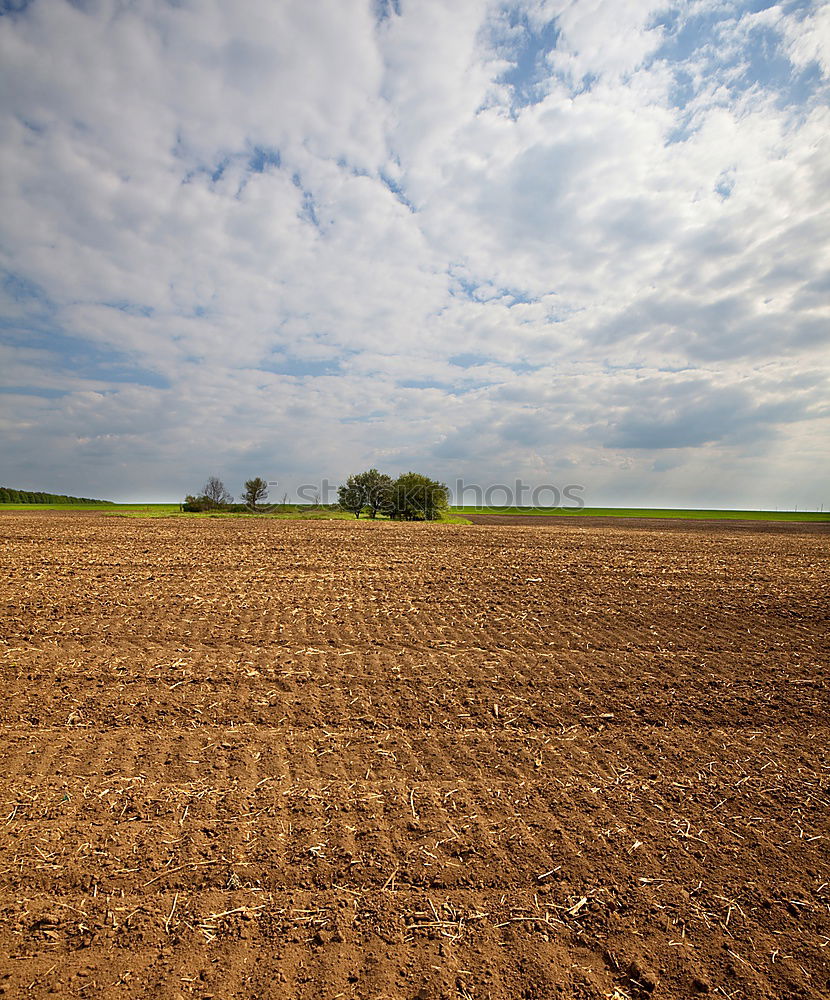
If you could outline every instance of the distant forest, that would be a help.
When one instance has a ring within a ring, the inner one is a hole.
[[[0,503],[37,504],[94,504],[113,503],[108,501],[90,498],[84,498],[40,492],[20,490],[4,487],[0,487]]]

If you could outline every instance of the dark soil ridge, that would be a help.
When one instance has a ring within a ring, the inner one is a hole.
[[[572,528],[576,527],[668,531],[752,531],[762,533],[811,534],[830,534],[830,522],[800,521],[769,521],[749,519],[702,519],[627,517],[608,516],[481,514],[465,513],[463,516],[474,524],[485,525],[515,526],[522,525],[538,527]]]

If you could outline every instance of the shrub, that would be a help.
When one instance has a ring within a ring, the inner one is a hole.
[[[390,516],[395,519],[415,521],[427,521],[438,520],[449,506],[449,492],[447,486],[421,474],[410,472],[402,475],[395,481],[390,498]]]

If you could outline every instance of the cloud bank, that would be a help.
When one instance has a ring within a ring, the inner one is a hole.
[[[219,473],[235,493],[251,474],[280,482],[279,492],[376,464],[394,473],[414,467],[450,481],[583,484],[588,504],[815,507],[830,502],[830,351],[830,4],[804,2],[536,0],[510,4],[469,0],[198,1],[8,0],[0,6],[0,197],[1,479],[12,486],[129,499],[175,499]]]

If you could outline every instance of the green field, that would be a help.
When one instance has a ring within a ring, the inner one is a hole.
[[[747,520],[813,522],[830,522],[830,512],[758,511],[703,509],[610,508],[553,508],[511,507],[485,508],[469,506],[452,507],[452,511],[458,514],[528,515],[577,517],[660,518],[701,520]]]
[[[276,505],[271,509],[258,513],[245,511],[237,512],[210,511],[197,513],[191,512],[182,512],[180,503],[153,503],[63,504],[25,504],[5,503],[0,506],[0,510],[21,510],[89,511],[111,516],[134,517],[153,517],[203,518],[218,517],[251,518],[255,517],[288,518],[353,518],[352,514],[333,508],[322,508],[309,505]]]
[[[339,519],[354,520],[354,514],[340,509],[335,505],[324,506],[293,504],[277,504],[266,510],[256,513],[248,511],[225,511],[183,512],[180,504],[117,503],[97,504],[36,504],[2,503],[0,511],[7,510],[25,511],[40,510],[95,512],[108,516],[150,518],[183,518],[187,519],[216,518],[268,519],[325,520]],[[443,523],[470,524],[458,511],[451,510],[441,519]],[[377,521],[388,521],[386,517],[378,516]],[[360,520],[369,520],[364,514]]]
[[[73,511],[93,511],[104,513],[129,515],[134,514],[143,514],[147,516],[162,516],[180,511],[180,504],[116,504],[112,503],[98,504],[59,504],[1,503],[0,510],[17,510],[21,511],[40,510]]]
[[[499,507],[482,508],[470,506],[450,507],[443,521],[451,523],[467,524],[467,514],[555,516],[568,517],[664,518],[698,520],[748,520],[790,522],[830,522],[830,512],[790,511],[755,511],[708,509],[605,508],[587,507],[581,509],[569,508]],[[266,512],[213,512],[191,513],[182,512],[179,503],[42,504],[2,503],[0,510],[37,510],[94,511],[110,516],[134,517],[221,518],[334,519],[354,519],[352,514],[338,509],[333,505],[323,507],[297,504],[275,505]]]

